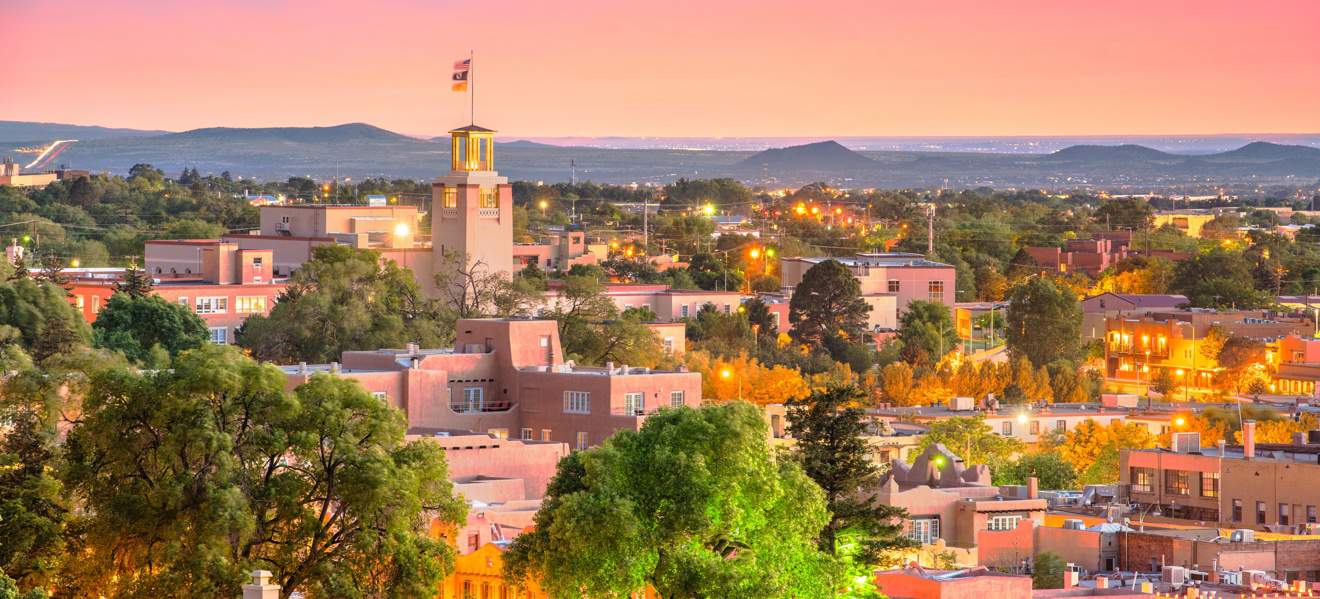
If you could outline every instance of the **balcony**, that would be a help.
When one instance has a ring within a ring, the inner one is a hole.
[[[459,401],[460,402],[452,402],[448,405],[453,413],[461,414],[501,413],[510,411],[514,407],[514,403],[510,401],[478,402],[471,403]]]
[[[479,218],[499,218],[499,208],[478,208],[478,214]]]

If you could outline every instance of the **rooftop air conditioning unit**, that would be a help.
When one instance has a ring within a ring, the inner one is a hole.
[[[1178,566],[1163,566],[1161,572],[1161,581],[1169,584],[1175,587],[1180,587],[1185,584],[1187,577],[1187,568]]]
[[[1077,519],[1068,519],[1064,521],[1063,526],[1064,529],[1073,530],[1085,530],[1085,524],[1083,520]]]
[[[1237,543],[1249,543],[1255,541],[1255,531],[1251,529],[1234,529],[1230,535],[1230,541]]]
[[[1172,438],[1172,450],[1177,453],[1196,453],[1200,451],[1201,447],[1200,436],[1200,432],[1183,432],[1179,433],[1173,433]]]

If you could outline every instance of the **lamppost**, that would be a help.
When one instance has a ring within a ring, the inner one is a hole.
[[[725,368],[720,371],[720,378],[727,380],[731,378],[735,375],[732,370],[728,368]],[[737,381],[738,388],[737,397],[739,400],[743,400],[742,393],[742,374],[738,372]]]
[[[538,206],[542,214],[542,217],[545,218],[546,216],[546,211],[548,207],[548,201],[543,199],[538,202]]]

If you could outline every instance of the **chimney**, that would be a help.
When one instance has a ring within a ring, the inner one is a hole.
[[[1065,570],[1063,578],[1063,589],[1068,589],[1075,588],[1078,584],[1079,573],[1073,569],[1074,564],[1069,563],[1067,568]]]
[[[242,599],[280,599],[280,593],[281,589],[280,585],[271,583],[272,572],[263,570],[255,570],[251,572],[252,580],[252,584],[242,585]]]
[[[1256,424],[1254,420],[1245,420],[1242,424],[1243,446],[1244,458],[1252,460],[1255,456],[1255,426]]]
[[[1027,492],[1027,499],[1038,499],[1038,477],[1028,477],[1026,482]]]

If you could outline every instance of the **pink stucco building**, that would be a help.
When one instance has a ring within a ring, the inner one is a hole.
[[[839,261],[850,270],[859,283],[862,297],[872,308],[867,325],[872,329],[897,329],[898,317],[902,315],[910,302],[918,300],[940,302],[952,309],[955,299],[955,270],[953,266],[929,260],[919,254],[901,253],[863,253],[850,257],[785,257],[780,259],[781,286],[789,297],[810,268],[827,260]]]
[[[701,374],[683,371],[661,371],[611,363],[601,367],[583,367],[564,361],[555,321],[542,320],[500,319],[470,319],[457,321],[455,348],[443,350],[423,350],[415,347],[343,353],[342,363],[284,366],[290,386],[297,386],[319,371],[356,379],[364,388],[405,412],[412,429],[458,429],[489,433],[495,437],[560,442],[577,449],[596,445],[618,430],[635,430],[657,409],[701,405]]]
[[[703,306],[710,304],[718,311],[726,313],[736,311],[746,296],[734,291],[678,290],[663,284],[629,283],[606,283],[604,295],[612,300],[621,311],[630,308],[648,308],[657,315],[657,322],[666,323],[689,317],[694,317]],[[544,294],[547,309],[555,306],[561,297],[563,281],[551,280],[549,290]]]

